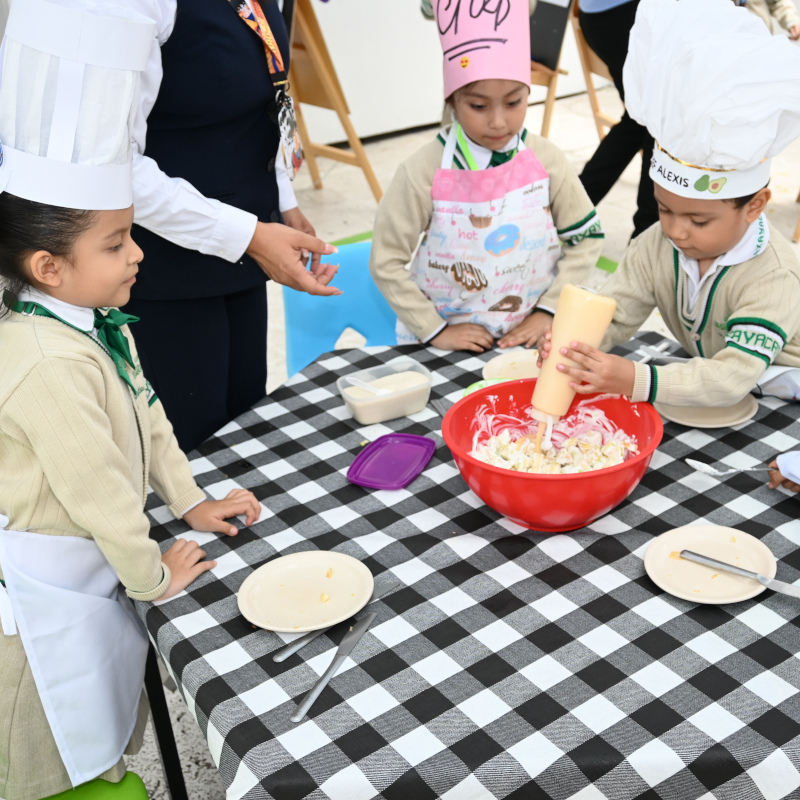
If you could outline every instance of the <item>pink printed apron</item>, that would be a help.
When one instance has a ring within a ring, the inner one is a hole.
[[[553,280],[561,253],[560,244],[549,206],[549,175],[535,155],[520,142],[517,155],[504,164],[485,170],[460,170],[452,168],[458,126],[454,123],[449,133],[440,168],[436,171],[432,187],[433,213],[429,228],[410,267],[414,281],[434,304],[438,313],[451,324],[471,322],[483,325],[496,337],[502,336],[525,320]],[[419,341],[403,323],[397,320],[398,344],[413,343]]]

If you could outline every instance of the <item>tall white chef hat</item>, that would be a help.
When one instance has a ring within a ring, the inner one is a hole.
[[[132,204],[131,127],[139,87],[140,71],[145,68],[155,33],[155,22],[141,15],[98,0],[18,0],[12,5],[0,54],[0,189],[27,199],[58,206],[91,210],[124,209]]]
[[[650,174],[654,181],[680,196],[705,199],[727,199],[748,196],[768,184],[771,159],[800,135],[800,50],[784,37],[772,37],[759,18],[727,0],[641,0],[631,33],[628,56],[624,66],[625,105],[631,117],[646,127],[656,140]]]

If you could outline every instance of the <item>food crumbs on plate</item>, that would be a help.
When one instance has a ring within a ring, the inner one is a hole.
[[[671,559],[680,560],[681,556],[679,551],[673,551],[669,554]]]
[[[327,602],[331,599],[327,593],[322,593],[320,597],[320,602],[323,603]]]
[[[694,589],[693,592],[698,593],[700,593],[700,590],[698,589]]]
[[[293,630],[294,629],[295,630],[299,629],[299,626],[294,626]]]
[[[369,443],[369,441],[367,440],[362,440],[360,444],[362,447]]]
[[[711,579],[715,579],[715,578],[719,577],[719,574],[715,574],[711,576]]]
[[[332,568],[329,568],[326,574],[326,578],[331,578],[333,574],[333,572]]]
[[[350,625],[349,631],[351,632],[353,631],[353,627],[351,626]]]
[[[352,592],[351,597],[354,597],[355,595],[355,593],[353,593]]]
[[[730,542],[736,542],[736,537],[732,536],[730,539]]]

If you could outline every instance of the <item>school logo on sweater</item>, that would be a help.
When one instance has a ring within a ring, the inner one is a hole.
[[[768,367],[786,344],[787,337],[784,331],[773,322],[758,318],[734,318],[727,321],[726,346],[731,346],[762,359]]]

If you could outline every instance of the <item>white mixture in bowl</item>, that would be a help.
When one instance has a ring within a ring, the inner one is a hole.
[[[530,418],[522,419],[504,414],[494,414],[487,405],[479,408],[474,427],[473,448],[471,454],[474,458],[491,465],[520,472],[544,474],[564,474],[586,472],[621,464],[630,456],[638,452],[637,442],[611,421],[600,408],[580,405],[570,416],[561,419],[554,426],[550,446],[542,449],[541,453],[536,453],[535,434],[538,423]]]

